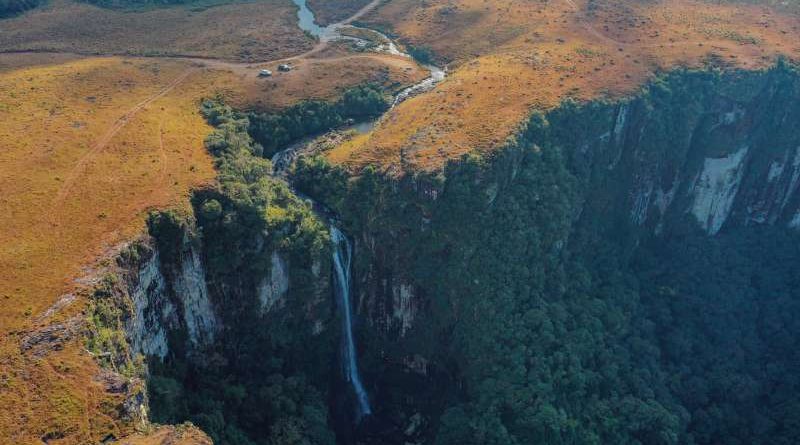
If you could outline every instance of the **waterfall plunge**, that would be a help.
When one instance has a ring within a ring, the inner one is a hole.
[[[358,369],[355,343],[352,330],[352,311],[350,298],[351,268],[352,249],[349,240],[335,227],[331,225],[330,232],[334,246],[333,259],[335,270],[335,291],[342,314],[343,340],[343,365],[345,378],[351,383],[357,399],[357,421],[366,416],[371,414],[371,409],[366,391],[362,384]]]

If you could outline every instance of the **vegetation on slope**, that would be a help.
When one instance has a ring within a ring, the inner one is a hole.
[[[375,416],[390,418],[405,409],[398,400],[414,399],[432,420],[426,438],[437,444],[640,444],[793,443],[800,434],[798,343],[800,332],[796,271],[800,257],[798,233],[775,227],[733,229],[711,238],[681,212],[659,237],[632,223],[624,204],[634,166],[626,164],[612,171],[607,167],[614,154],[600,151],[594,163],[586,162],[582,148],[613,124],[615,105],[601,102],[584,105],[569,103],[547,115],[535,114],[515,140],[491,158],[469,155],[449,164],[441,176],[391,179],[366,168],[355,180],[321,158],[300,161],[295,172],[300,189],[335,207],[358,238],[370,241],[358,248],[355,276],[368,277],[383,269],[409,280],[425,299],[425,311],[406,341],[386,352],[387,340],[362,334],[364,380],[383,395]],[[797,73],[783,64],[767,73],[720,76],[713,72],[681,72],[655,80],[639,98],[649,111],[647,127],[633,161],[682,159],[683,144],[721,94],[745,101],[759,90],[785,98],[798,95]],[[386,379],[407,350],[431,359],[428,384],[400,387]],[[762,156],[770,157],[769,147],[791,144],[796,133],[756,130]],[[758,115],[765,122],[780,122],[778,116],[797,104],[781,102]],[[362,443],[375,443],[403,433],[402,429],[368,432]],[[441,408],[426,403],[432,388],[448,385]],[[727,140],[705,139],[700,149],[710,151]]]
[[[360,121],[378,116],[388,108],[389,104],[386,97],[377,87],[369,85],[361,85],[347,89],[339,99],[332,103],[320,100],[307,100],[275,113],[252,113],[249,117],[249,133],[263,148],[263,157],[271,158],[274,153],[305,136],[319,134],[339,126],[349,120]]]
[[[304,316],[315,294],[312,263],[327,264],[330,241],[326,226],[313,215],[309,206],[293,194],[286,184],[270,177],[271,163],[262,157],[264,149],[247,135],[248,118],[217,102],[205,101],[201,112],[215,128],[205,143],[216,160],[220,183],[217,187],[196,192],[193,201],[203,245],[203,257],[212,298],[225,328],[217,342],[203,353],[203,359],[191,359],[179,348],[173,349],[165,363],[152,363],[149,386],[153,421],[172,423],[190,420],[209,434],[216,443],[233,445],[302,443],[333,444],[333,436],[328,427],[324,391],[327,381],[327,361],[333,346],[329,339],[313,338]],[[292,281],[286,309],[273,316],[264,315],[254,294],[260,278],[269,275],[269,253],[274,251],[287,255]],[[155,228],[154,235],[168,246],[183,233]],[[165,261],[169,261],[169,247],[161,247]]]
[[[0,216],[0,350],[2,357],[0,392],[0,437],[14,443],[35,443],[47,433],[67,443],[95,443],[110,433],[119,436],[130,430],[130,423],[106,414],[117,405],[120,396],[98,383],[99,366],[85,350],[81,335],[63,339],[41,359],[29,357],[20,347],[22,336],[48,326],[84,319],[83,279],[94,280],[96,260],[110,256],[110,248],[140,235],[149,207],[188,206],[187,191],[214,178],[213,162],[201,144],[210,128],[197,112],[197,102],[218,76],[196,77],[188,64],[180,61],[128,61],[112,58],[90,58],[30,67],[20,67],[0,73],[0,188],[3,192]],[[70,294],[79,296],[71,303],[56,307],[49,316],[42,316],[50,307]],[[142,111],[141,103],[148,103],[149,112]]]
[[[0,48],[4,51],[40,51],[73,52],[81,54],[106,54],[149,56],[189,56],[249,62],[271,60],[294,56],[312,48],[313,42],[297,27],[296,10],[290,2],[281,0],[264,0],[248,2],[226,2],[212,8],[200,8],[178,5],[121,9],[104,8],[76,0],[50,0],[49,5],[19,16],[3,20],[0,30]]]
[[[321,0],[308,0],[309,8],[313,11],[318,24],[325,26],[341,21],[350,17],[371,2],[368,0],[339,0],[335,1]]]
[[[766,68],[781,54],[795,59],[800,52],[800,17],[795,13],[749,4],[674,0],[658,1],[573,0],[544,2],[508,0],[395,0],[386,2],[363,20],[377,28],[389,30],[402,43],[431,50],[440,64],[449,64],[448,79],[437,86],[435,92],[424,94],[399,104],[369,136],[343,148],[346,153],[333,153],[331,159],[355,171],[371,164],[398,174],[443,170],[445,163],[475,149],[491,153],[518,130],[532,108],[544,111],[556,108],[564,99],[591,100],[622,97],[634,93],[656,73],[683,66],[698,67],[711,64],[750,69]]]
[[[234,445],[303,443],[332,444],[334,440],[328,425],[327,391],[336,336],[314,336],[309,326],[309,315],[320,321],[331,317],[325,310],[314,312],[314,301],[320,297],[320,283],[327,283],[330,249],[328,227],[313,214],[309,204],[297,197],[284,181],[271,177],[272,165],[266,158],[298,139],[336,127],[350,119],[364,119],[377,115],[388,106],[385,96],[373,86],[359,86],[345,91],[337,102],[305,101],[274,114],[239,113],[218,101],[203,101],[201,113],[215,129],[204,142],[216,162],[218,186],[196,191],[192,199],[212,299],[225,327],[219,339],[204,354],[207,358],[196,360],[187,356],[180,346],[172,345],[170,357],[163,363],[152,363],[149,389],[154,420],[165,424],[189,420],[198,425],[218,443]],[[291,281],[286,307],[265,315],[255,292],[262,277],[269,276],[272,252],[278,252],[287,259]],[[158,241],[162,261],[168,264],[176,262],[185,230],[180,218],[166,211],[152,217],[149,231]]]

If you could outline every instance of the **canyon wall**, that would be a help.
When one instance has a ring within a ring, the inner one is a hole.
[[[376,400],[376,423],[389,422],[363,432],[362,441],[424,441],[445,435],[458,444],[458,430],[476,431],[452,419],[472,414],[487,423],[489,404],[485,389],[496,385],[494,397],[509,409],[532,389],[504,374],[536,366],[502,362],[538,352],[544,362],[552,359],[554,349],[575,348],[573,360],[588,363],[599,359],[589,343],[571,344],[569,328],[554,339],[543,329],[569,312],[577,319],[592,320],[598,304],[619,317],[617,324],[604,325],[594,342],[623,345],[631,331],[645,325],[650,303],[630,302],[623,295],[637,295],[636,302],[650,292],[647,284],[601,284],[619,275],[635,283],[643,255],[659,255],[668,246],[710,237],[731,240],[733,231],[747,239],[759,229],[790,233],[798,226],[800,154],[800,81],[794,68],[782,62],[767,71],[677,71],[658,77],[633,98],[585,103],[568,101],[546,114],[534,114],[504,148],[487,157],[469,154],[435,175],[409,173],[398,180],[367,167],[343,189],[338,180],[306,188],[313,196],[336,207],[355,239],[355,277],[363,369],[368,389]],[[663,443],[682,442],[695,419],[685,411],[690,404],[679,390],[665,386],[655,393],[629,383],[628,371],[621,371],[591,391],[606,406],[618,403],[602,395],[601,385],[619,385],[619,391],[655,412],[659,421],[641,424],[641,432],[599,425],[588,413],[591,403],[565,410],[564,398],[548,402],[557,411],[562,410],[564,425],[575,421],[585,440],[622,443],[632,437],[667,437]],[[508,424],[499,411],[497,421],[523,438],[561,436],[567,430],[528,430]],[[302,188],[303,176],[335,178],[335,167],[317,165],[318,174],[308,175],[302,162],[297,175]],[[620,287],[619,295],[601,297],[603,286]],[[533,377],[541,385],[554,385],[560,377]],[[648,379],[666,379],[655,363]],[[631,365],[622,358],[613,358],[620,370]],[[623,423],[637,424],[633,410]],[[659,339],[647,337],[655,346]]]
[[[285,221],[286,209],[267,206],[265,223],[229,194],[203,189],[193,196],[197,224],[163,215],[150,221],[151,240],[123,261],[123,297],[129,300],[124,330],[131,354],[151,357],[157,421],[196,420],[215,437],[267,436],[283,430],[274,425],[300,425],[329,441],[325,428],[336,429],[340,443],[472,443],[480,438],[481,443],[710,443],[736,436],[754,440],[794,435],[780,426],[785,403],[771,399],[774,377],[755,374],[745,356],[751,356],[791,375],[793,366],[756,348],[734,360],[736,372],[755,382],[736,402],[719,395],[713,402],[698,402],[696,388],[667,378],[727,361],[724,355],[699,366],[683,347],[701,337],[720,348],[703,354],[713,358],[731,342],[722,331],[704,332],[714,326],[741,323],[737,331],[750,333],[735,344],[770,344],[770,329],[783,332],[774,338],[793,339],[791,321],[772,321],[768,328],[722,305],[706,319],[683,321],[694,328],[689,338],[672,320],[692,318],[720,291],[672,281],[709,265],[657,274],[665,255],[681,258],[683,246],[698,246],[697,259],[707,252],[734,252],[739,241],[757,258],[767,255],[753,246],[793,239],[800,222],[800,132],[800,78],[793,67],[780,63],[768,72],[678,71],[658,77],[633,98],[585,103],[568,101],[546,114],[534,114],[502,148],[489,156],[468,155],[435,174],[408,174],[398,179],[368,168],[351,177],[324,162],[300,162],[292,180],[301,190],[336,211],[353,242],[352,300],[359,364],[374,413],[354,426],[337,364],[340,335],[331,287],[330,240],[319,234],[306,239]],[[725,291],[749,313],[767,310],[756,275]],[[762,428],[727,427],[722,419],[751,405],[766,398]],[[274,426],[250,421],[245,406],[264,406]],[[712,260],[708,276],[722,282],[735,280]],[[728,394],[716,381],[695,374],[684,377]],[[792,300],[781,299],[773,307],[792,314]],[[192,399],[189,388],[202,387],[208,399]],[[784,264],[796,264],[793,252],[782,252]],[[779,294],[793,288],[782,274]],[[285,397],[305,403],[273,405]],[[331,417],[318,415],[325,400]]]

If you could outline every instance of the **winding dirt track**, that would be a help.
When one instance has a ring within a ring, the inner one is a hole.
[[[166,86],[156,93],[137,104],[126,112],[91,146],[90,150],[81,157],[72,169],[51,204],[51,208],[55,208],[69,195],[77,180],[84,171],[91,160],[104,150],[113,138],[131,121],[133,117],[151,103],[167,94],[189,77],[198,68],[188,68]],[[230,62],[217,59],[205,59],[189,57],[155,57],[157,58],[189,60],[209,67],[224,68],[240,71],[255,72],[256,67],[264,65],[293,61],[307,58],[320,52],[328,46],[329,41],[321,39],[312,49],[301,54],[285,58],[260,62],[256,64]],[[378,5],[382,0],[373,0],[347,19],[329,26],[340,27],[345,26],[362,17]],[[163,130],[160,136],[161,150],[163,156]],[[355,56],[350,55],[329,59],[336,60]]]
[[[92,158],[102,152],[115,135],[127,125],[134,116],[152,102],[166,95],[192,74],[197,68],[188,68],[173,80],[166,86],[156,93],[135,105],[124,114],[104,133],[102,137],[93,144],[88,152],[83,155],[72,169],[69,175],[62,185],[53,202],[52,207],[56,206],[62,202],[70,192],[74,186],[75,182],[80,176]]]

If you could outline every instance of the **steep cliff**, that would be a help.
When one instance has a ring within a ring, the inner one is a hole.
[[[799,391],[800,286],[793,273],[800,260],[798,224],[800,164],[800,77],[792,66],[781,63],[768,71],[675,71],[653,80],[638,95],[618,101],[568,102],[546,113],[537,113],[493,156],[468,155],[436,174],[387,176],[367,167],[354,177],[319,158],[300,159],[291,179],[301,190],[335,210],[352,241],[349,324],[369,416],[354,416],[353,376],[342,360],[340,323],[344,308],[334,302],[330,236],[317,215],[283,183],[261,175],[272,167],[255,157],[223,169],[222,186],[197,191],[192,198],[196,222],[166,212],[152,217],[149,228],[156,242],[140,246],[125,262],[124,293],[130,301],[123,322],[131,353],[111,364],[135,367],[135,352],[151,357],[149,386],[154,420],[166,422],[194,421],[218,441],[240,444],[300,440],[322,443],[345,443],[528,444],[621,443],[789,443],[797,436],[795,398]],[[234,116],[223,118],[219,136],[227,141],[243,138],[244,123]]]
[[[468,155],[436,174],[408,173],[399,179],[366,168],[346,182],[340,179],[347,174],[319,160],[300,160],[294,179],[301,189],[337,209],[356,240],[355,284],[366,387],[374,399],[375,416],[359,433],[362,443],[416,441],[450,443],[711,443],[734,440],[781,442],[798,432],[783,425],[795,417],[783,407],[783,397],[770,396],[776,378],[754,370],[758,362],[790,374],[798,370],[789,356],[764,355],[769,350],[794,350],[798,325],[782,319],[769,325],[719,301],[737,302],[755,314],[779,307],[793,314],[794,279],[783,264],[796,265],[797,188],[800,109],[800,78],[793,67],[781,62],[767,71],[677,71],[659,76],[633,98],[585,103],[568,101],[546,114],[535,113],[505,148],[488,157]],[[760,243],[786,245],[774,253],[786,261],[767,270],[755,264],[773,264],[768,252],[751,249],[752,257],[731,254],[738,242],[746,250]],[[729,361],[727,369],[707,362],[707,373],[698,366],[699,356],[715,357],[713,364]],[[735,381],[749,381],[752,389],[730,396]],[[770,292],[762,285],[765,270],[775,271]],[[800,388],[795,378],[780,384],[793,395]],[[694,266],[666,271],[661,260]],[[742,421],[746,411],[759,418],[759,427]],[[734,349],[737,343],[752,345],[746,356]],[[670,376],[695,382],[694,393],[685,382],[670,381]],[[673,342],[690,343],[678,355]],[[762,403],[766,406],[760,414],[748,408]]]

